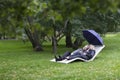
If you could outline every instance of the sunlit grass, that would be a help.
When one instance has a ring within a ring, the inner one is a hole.
[[[47,43],[42,47],[44,47],[44,51],[42,52],[34,52],[29,42],[24,43],[20,41],[12,40],[4,40],[6,41],[1,40],[0,43],[0,80],[120,80],[120,46],[119,48],[120,42],[120,33],[116,33],[118,34],[107,34],[106,37],[102,38],[104,39],[104,43],[106,46],[100,54],[96,57],[94,61],[90,62],[75,62],[68,64],[63,64],[50,62],[49,60],[53,58],[52,47],[51,49],[50,42],[48,45]],[[62,54],[66,51],[69,50],[73,50],[64,47],[66,46],[61,43],[58,48],[58,54]]]

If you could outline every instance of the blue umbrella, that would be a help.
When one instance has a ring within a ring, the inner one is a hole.
[[[99,34],[93,30],[84,30],[82,31],[83,33],[84,38],[88,41],[89,44],[98,45],[103,45],[103,41]]]

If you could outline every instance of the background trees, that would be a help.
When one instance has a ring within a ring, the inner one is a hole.
[[[43,50],[42,43],[44,41],[48,38],[51,42],[53,46],[53,52],[56,53],[58,43],[61,38],[65,36],[66,47],[70,47],[77,48],[81,45],[84,40],[84,39],[81,32],[84,29],[93,29],[102,34],[103,33],[105,33],[109,31],[117,31],[120,29],[118,25],[120,24],[120,10],[119,12],[120,5],[120,1],[119,0],[113,1],[115,0],[107,0],[103,1],[99,0],[60,0],[22,0],[18,1],[8,0],[1,0],[0,3],[0,38],[4,38],[7,36],[16,38],[17,36],[17,30],[20,29],[24,29],[26,34],[28,37],[35,51],[41,51]],[[74,36],[74,42],[73,39],[72,39]],[[23,33],[22,31],[21,34]]]

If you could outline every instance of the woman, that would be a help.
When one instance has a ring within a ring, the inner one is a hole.
[[[81,48],[76,50],[71,53],[70,52],[66,52],[63,56],[59,56],[59,58],[55,57],[56,61],[60,61],[65,59],[70,60],[76,58],[82,58],[88,60],[92,58],[95,54],[95,49],[94,45],[88,44],[90,45],[86,45],[85,48],[84,46],[82,50]]]

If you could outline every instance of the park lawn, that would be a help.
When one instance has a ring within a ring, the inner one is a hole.
[[[63,64],[51,62],[49,60],[53,58],[53,55],[51,47],[49,43],[46,43],[44,46],[44,51],[42,52],[34,52],[29,42],[26,42],[25,45],[22,41],[14,40],[1,40],[0,43],[0,80],[120,80],[120,46],[119,48],[120,42],[120,33],[116,33],[118,34],[107,34],[106,37],[102,38],[104,39],[104,43],[106,46],[100,54],[96,57],[94,61],[90,62],[75,62],[68,64]],[[58,48],[58,54],[61,54],[68,50],[73,50],[71,49],[65,48],[65,47],[61,42],[61,44]]]

